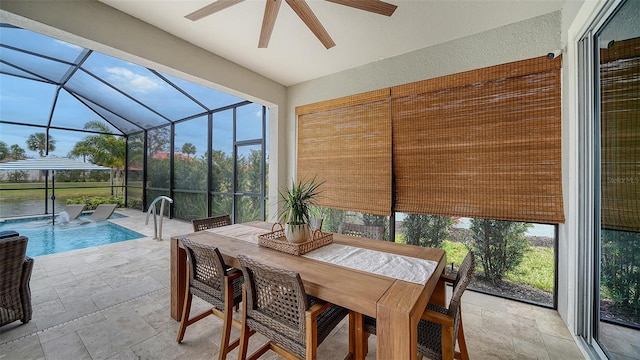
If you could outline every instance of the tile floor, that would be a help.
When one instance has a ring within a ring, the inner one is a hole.
[[[144,225],[145,213],[131,210],[120,211],[130,217],[111,220],[150,237],[103,246],[44,256],[36,258],[31,284],[34,312],[32,321],[23,325],[18,321],[0,328],[0,359],[45,359],[49,360],[92,359],[210,359],[217,355],[221,321],[211,316],[189,327],[182,345],[174,341],[179,324],[169,317],[169,239],[173,235],[191,232],[190,222],[164,219],[163,241],[153,240],[153,224]],[[579,359],[583,358],[562,320],[555,311],[467,291],[463,298],[463,318],[471,359]],[[346,319],[319,348],[318,359],[342,359],[346,353],[348,329]],[[371,337],[367,359],[375,359],[375,337]],[[194,312],[207,307],[203,301],[194,300]],[[254,347],[261,344],[259,336],[254,336],[250,343]],[[263,359],[280,359],[276,355],[269,353]],[[236,358],[236,350],[227,357],[231,359]]]

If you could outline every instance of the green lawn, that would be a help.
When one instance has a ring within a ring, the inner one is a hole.
[[[108,196],[112,193],[108,182],[78,182],[62,183],[55,182],[55,191],[56,197],[64,199],[68,198],[86,196]],[[0,188],[3,192],[2,196],[4,200],[9,201],[12,199],[20,200],[21,199],[38,199],[43,197],[44,191],[44,183],[0,183]],[[49,195],[51,192],[51,188],[49,188]],[[18,189],[16,190],[6,190],[8,189]]]
[[[8,217],[19,216],[27,214],[37,214],[44,210],[44,206],[45,192],[43,183],[0,183],[0,196],[3,206],[2,211],[0,211],[1,217]],[[109,184],[109,182],[81,182],[55,183],[55,190],[56,204],[75,203],[87,203],[87,210],[94,209],[99,203],[106,202],[114,202]],[[117,197],[123,197],[121,188],[114,188],[114,196],[117,191]],[[50,187],[47,197],[52,195]]]
[[[536,247],[532,247],[525,255],[522,262],[515,270],[510,272],[505,275],[505,279],[524,284],[530,285],[543,291],[552,292],[554,283],[554,253],[552,248]],[[447,241],[443,241],[443,248],[447,253],[447,261],[449,265],[452,261],[457,267],[461,263],[468,250],[462,243]]]

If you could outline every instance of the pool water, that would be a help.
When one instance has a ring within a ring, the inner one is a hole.
[[[8,220],[0,223],[0,231],[7,230],[13,230],[24,236],[28,237],[27,255],[33,257],[63,252],[135,239],[146,236],[107,221],[102,221],[83,225],[73,224],[50,225],[51,217],[39,217],[39,218]],[[114,213],[111,218],[119,218],[126,216]],[[86,218],[88,216],[82,216],[78,219]]]

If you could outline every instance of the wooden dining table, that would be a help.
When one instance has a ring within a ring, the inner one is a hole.
[[[439,279],[445,267],[446,261],[446,254],[444,250],[350,236],[341,234],[332,234],[334,243],[438,262],[433,274],[424,284],[405,281],[290,254],[260,246],[256,243],[241,240],[207,231],[199,232],[171,237],[171,317],[179,322],[185,293],[187,269],[186,254],[179,239],[186,238],[192,241],[217,247],[228,265],[239,267],[236,255],[241,254],[253,258],[265,264],[288,269],[299,273],[308,294],[351,310],[353,315],[349,325],[357,340],[363,337],[363,315],[377,318],[376,351],[377,359],[417,359],[417,324],[428,302],[443,304],[445,300],[445,285]],[[362,341],[355,341],[354,349],[349,349],[356,359],[364,359],[366,350]],[[263,229],[266,234],[272,230],[272,224],[265,222],[253,222],[244,224]]]

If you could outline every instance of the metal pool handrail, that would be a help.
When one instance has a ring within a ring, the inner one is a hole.
[[[153,200],[148,209],[145,224],[146,226],[148,223],[150,214],[153,210],[154,230],[154,239],[158,240],[162,240],[162,229],[163,217],[164,213],[165,201],[168,201],[169,203],[173,203],[172,199],[166,196],[159,196]],[[156,209],[155,204],[159,201],[161,201],[160,214],[160,219],[158,223]]]

